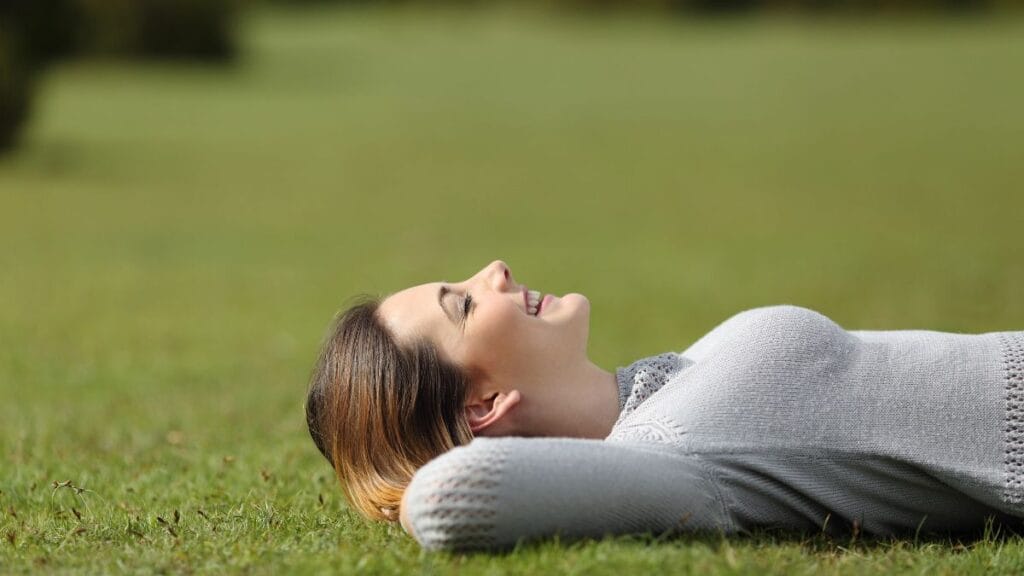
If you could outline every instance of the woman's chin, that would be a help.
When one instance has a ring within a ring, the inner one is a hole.
[[[590,303],[587,297],[582,294],[576,293],[569,293],[562,296],[561,300],[568,305],[579,308],[588,312],[590,308]]]
[[[584,295],[576,293],[569,293],[559,297],[552,295],[546,302],[539,315],[541,319],[556,323],[573,322],[572,318],[589,316],[590,305],[589,301]]]

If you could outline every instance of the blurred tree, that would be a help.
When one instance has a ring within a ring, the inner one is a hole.
[[[827,11],[842,12],[881,13],[907,11],[947,10],[960,11],[968,10],[1024,8],[1024,1],[1020,0],[554,0],[555,6],[584,9],[615,9],[652,8],[674,10],[694,14],[706,14],[753,11],[821,12]],[[295,2],[300,0],[277,0],[287,2]]]
[[[186,58],[219,61],[230,59],[236,52],[235,32],[233,24],[240,0],[0,0],[0,152],[13,146],[29,112],[34,78],[49,64],[60,58],[77,53],[106,53],[126,56]]]
[[[996,6],[999,0],[764,0],[756,3],[768,8],[774,8],[793,9],[807,11],[844,11],[867,12],[885,12],[934,9],[945,10],[983,9]]]
[[[233,26],[236,6],[229,0],[145,0],[140,3],[139,27],[141,40],[140,49],[143,54],[160,56],[164,55],[223,60],[234,56],[236,48]]]
[[[21,50],[24,56],[33,66],[44,65],[72,53],[76,46],[79,15],[73,2],[69,0],[0,0],[0,20],[9,27],[8,34],[20,37]]]
[[[234,22],[238,6],[234,0],[74,0],[83,16],[82,35],[87,50],[95,52],[154,57],[185,58],[220,61],[229,59],[236,54]]]
[[[21,127],[28,115],[32,86],[29,66],[22,38],[15,28],[11,25],[10,20],[0,21],[0,152],[14,146]]]
[[[123,54],[130,53],[139,42],[138,0],[70,0],[78,6],[82,15],[78,32],[85,52],[112,54],[119,53]]]

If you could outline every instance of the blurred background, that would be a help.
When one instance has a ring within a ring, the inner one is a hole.
[[[321,520],[322,548],[344,565],[333,517],[358,527],[304,429],[302,405],[308,371],[330,317],[356,293],[384,293],[422,282],[464,279],[497,257],[508,262],[516,279],[544,292],[586,294],[592,302],[590,357],[608,370],[666,350],[679,351],[732,314],[753,306],[788,302],[816,309],[850,329],[929,329],[971,332],[1024,329],[1024,7],[1018,0],[700,0],[501,2],[158,0],[5,0],[0,6],[0,461],[0,509],[37,511],[38,515],[0,516],[20,561],[47,556],[57,565],[107,566],[104,551],[124,536],[134,554],[175,570],[195,555],[220,554],[224,563],[260,562],[260,553],[238,556],[237,541],[268,551],[266,533],[276,534],[273,562],[301,556],[314,545],[296,535],[291,553],[272,522],[208,534],[203,549],[179,548],[152,535],[147,549],[129,534],[163,530],[154,516],[171,510],[265,514],[267,508],[308,534],[308,511],[335,505]],[[114,538],[98,528],[68,540],[75,521],[45,486],[68,478],[97,492],[95,526],[129,525]]]

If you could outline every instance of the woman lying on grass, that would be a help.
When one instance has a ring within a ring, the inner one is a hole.
[[[590,304],[582,295],[544,296],[515,281],[504,262],[495,261],[465,282],[425,284],[352,307],[337,319],[315,367],[307,400],[307,422],[316,445],[333,465],[354,508],[368,518],[398,521],[427,549],[497,549],[557,533],[568,539],[614,534],[698,530],[734,533],[761,527],[884,535],[927,532],[960,533],[982,530],[988,518],[1015,525],[1024,513],[1024,331],[972,335],[922,331],[847,331],[820,313],[794,306],[761,307],[732,316],[685,350],[650,356],[610,374],[586,358]]]

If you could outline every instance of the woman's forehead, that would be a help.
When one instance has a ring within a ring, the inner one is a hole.
[[[441,283],[428,283],[408,288],[392,294],[383,300],[378,309],[381,322],[400,340],[410,341],[419,337],[429,337],[439,329],[440,320],[445,317],[437,302],[437,293]]]

